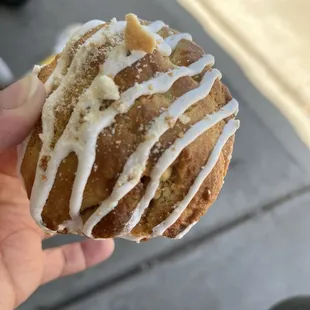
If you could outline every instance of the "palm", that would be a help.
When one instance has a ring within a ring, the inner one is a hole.
[[[83,243],[77,243],[50,250],[42,251],[41,241],[44,236],[43,232],[38,228],[31,217],[29,210],[29,202],[16,172],[16,150],[11,150],[0,155],[0,290],[5,292],[7,299],[13,301],[8,305],[0,305],[1,309],[9,309],[18,305],[26,299],[39,285],[54,279],[60,276],[75,273],[100,262],[109,256],[113,248],[112,242],[97,242],[96,244],[91,240],[84,241]]]
[[[41,247],[41,242],[42,234],[33,221],[29,213],[28,203],[26,195],[21,186],[21,184],[14,170],[16,161],[15,152],[11,151],[3,154],[0,158],[0,269],[5,271],[1,275],[4,279],[4,283],[7,283],[8,294],[13,296],[16,303],[20,302],[30,295],[41,282],[44,268],[44,256]]]

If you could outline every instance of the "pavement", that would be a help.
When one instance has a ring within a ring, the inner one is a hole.
[[[124,240],[116,240],[116,253],[109,261],[83,273],[55,281],[41,287],[19,310],[77,310],[81,309],[96,310],[102,309],[113,310],[193,309],[198,310],[266,310],[281,300],[292,296],[309,294],[310,280],[309,220],[310,216],[310,152],[286,118],[251,84],[241,68],[223,48],[210,37],[193,17],[174,1],[164,0],[115,0],[111,1],[93,0],[32,0],[23,10],[17,11],[0,10],[0,33],[1,39],[0,54],[12,69],[16,76],[21,75],[49,54],[59,31],[72,22],[83,22],[93,18],[108,19],[115,16],[120,19],[128,12],[134,12],[146,19],[162,19],[176,29],[191,32],[195,40],[216,57],[216,66],[222,71],[225,82],[240,103],[241,128],[237,136],[235,151],[228,176],[219,199],[195,228],[183,240],[175,241],[159,239],[138,245]],[[71,236],[60,236],[49,240],[43,246],[49,247],[77,240]]]
[[[286,117],[291,123],[303,141],[310,147],[310,102],[309,79],[310,59],[308,55],[310,44],[308,37],[308,30],[310,26],[310,21],[306,12],[310,11],[310,2],[306,0],[262,0],[256,1],[234,0],[178,0],[202,25],[211,36],[229,53],[242,68],[253,84],[269,98]]]

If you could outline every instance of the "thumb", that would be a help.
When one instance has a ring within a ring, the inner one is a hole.
[[[15,146],[22,142],[27,136],[37,120],[40,114],[46,95],[44,86],[34,74],[31,74],[0,92],[0,152],[13,146]]]

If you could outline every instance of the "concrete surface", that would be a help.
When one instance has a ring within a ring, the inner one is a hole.
[[[190,247],[180,255],[167,257],[147,271],[124,281],[120,284],[95,293],[82,301],[79,300],[61,308],[67,310],[83,310],[89,308],[96,310],[106,309],[117,310],[129,310],[142,309],[155,310],[159,309],[174,310],[202,309],[221,310],[233,309],[240,310],[258,310],[267,309],[273,304],[291,295],[309,293],[310,253],[309,248],[300,241],[301,236],[307,237],[310,231],[309,226],[310,209],[305,207],[310,205],[310,195],[309,193],[282,204],[272,210],[216,235],[204,242],[195,246]]]
[[[302,139],[310,146],[310,102],[309,79],[310,59],[308,55],[310,44],[308,38],[308,31],[310,24],[307,12],[310,8],[310,2],[306,0],[264,0],[256,1],[234,0],[177,0],[183,5],[196,17],[203,26],[221,46],[233,56],[256,86],[276,105],[292,124]]]
[[[17,12],[0,9],[0,35],[3,39],[0,46],[0,54],[9,64],[16,75],[20,75],[49,54],[58,31],[69,23],[96,18],[107,19],[113,17],[122,18],[125,13],[132,11],[147,19],[163,19],[178,29],[191,32],[198,43],[205,47],[206,51],[216,56],[216,65],[222,72],[233,94],[241,103],[241,128],[238,134],[232,165],[220,198],[200,223],[182,241],[156,240],[139,245],[124,241],[117,241],[117,250],[111,260],[84,273],[56,281],[42,287],[22,306],[20,310],[53,309],[115,309],[119,310],[136,309],[200,309],[221,310],[266,309],[280,299],[309,291],[310,280],[309,238],[310,229],[309,222],[310,182],[309,151],[301,142],[285,119],[248,81],[233,60],[206,34],[195,20],[173,1],[117,0],[110,1],[94,0],[32,0],[27,7]],[[48,240],[45,246],[52,246],[75,239],[63,236]]]

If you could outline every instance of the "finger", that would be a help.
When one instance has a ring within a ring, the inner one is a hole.
[[[0,152],[18,144],[27,136],[37,120],[40,114],[41,109],[45,99],[45,90],[43,85],[35,75],[31,74],[2,91],[0,93]]]
[[[14,79],[13,75],[11,71],[7,65],[1,57],[0,58],[0,90],[4,89],[4,88],[12,83]]]
[[[54,234],[44,233],[43,232],[42,237],[43,240],[51,238],[56,236],[57,234],[56,233]]]
[[[53,280],[59,277],[74,274],[96,265],[110,257],[114,249],[114,243],[112,239],[106,240],[94,240],[88,239],[82,242],[66,245],[58,248],[45,250],[45,263],[44,274],[42,280],[42,284]]]

